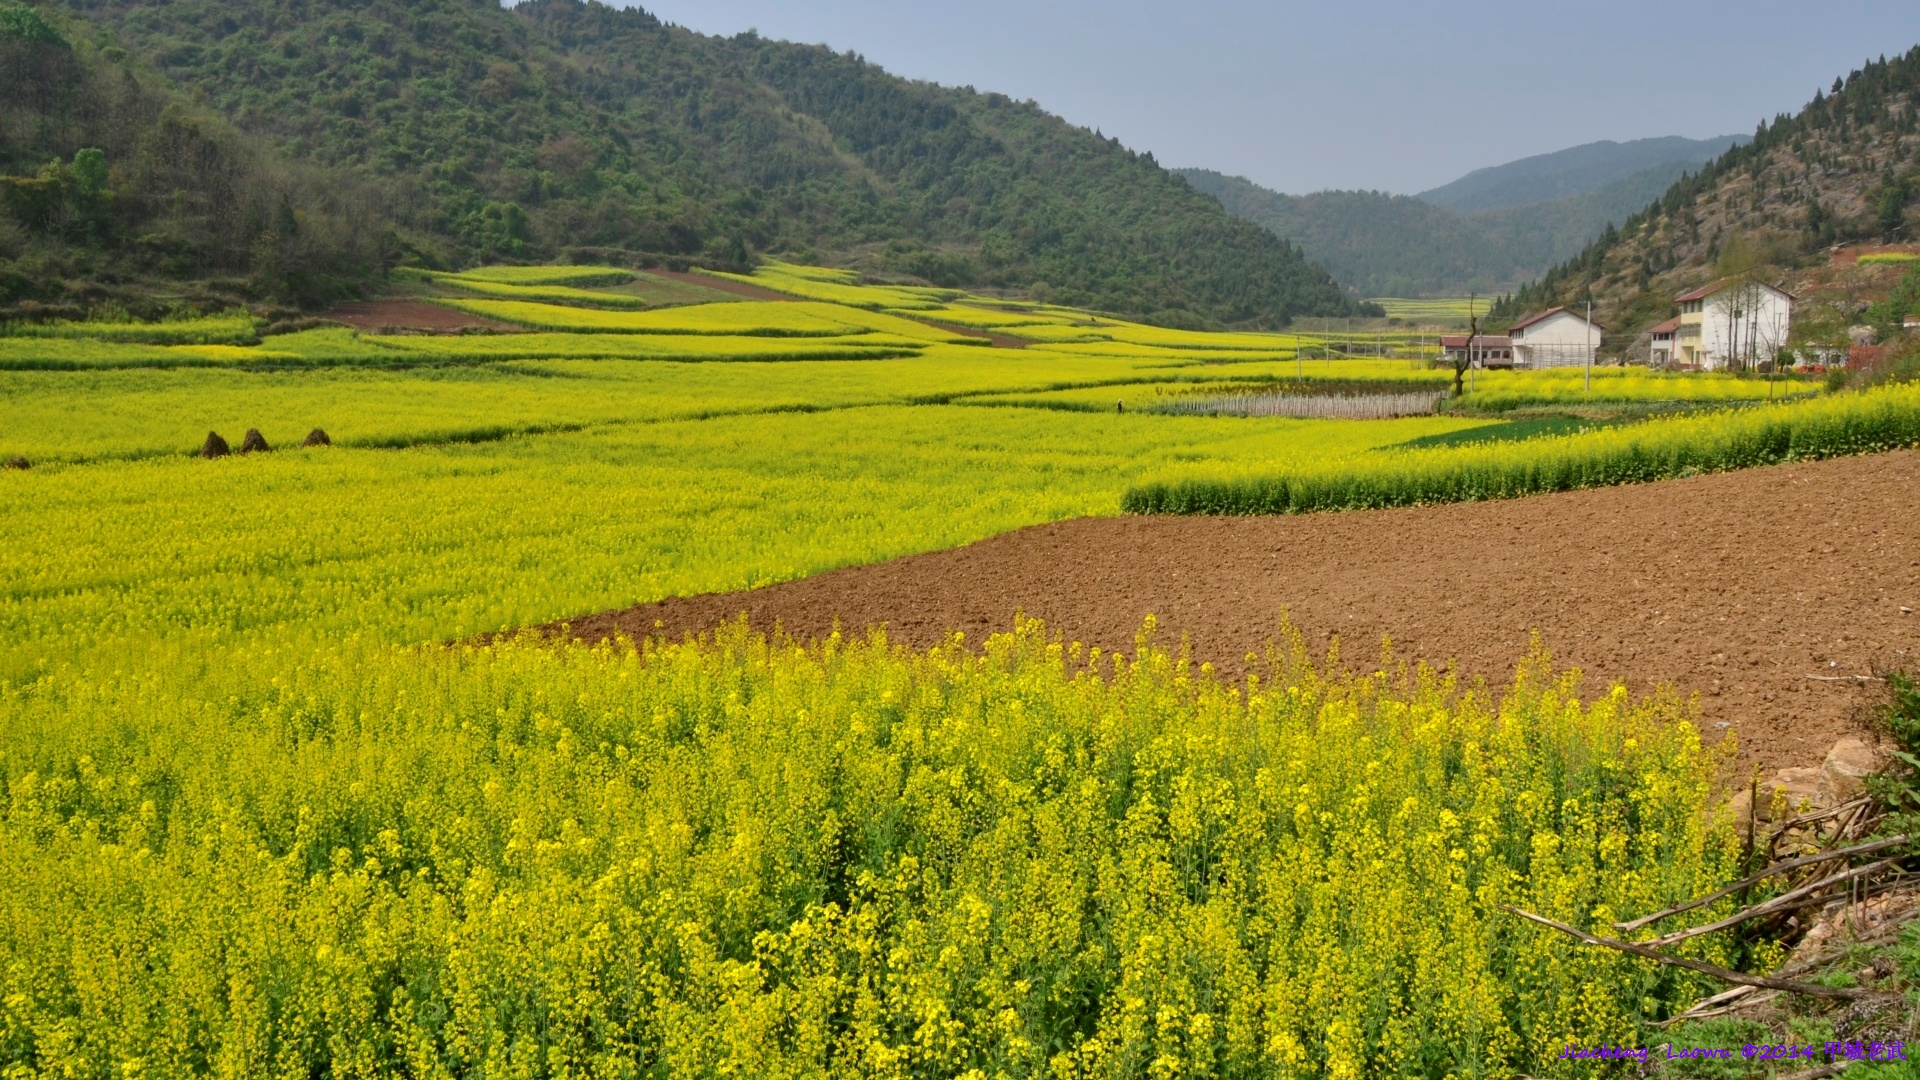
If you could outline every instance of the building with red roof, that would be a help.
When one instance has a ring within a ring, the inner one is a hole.
[[[1669,367],[1674,363],[1674,354],[1675,338],[1681,324],[1681,319],[1676,316],[1652,327],[1649,331],[1650,340],[1649,363],[1651,367],[1662,369]]]
[[[1514,364],[1513,344],[1511,337],[1483,334],[1471,336],[1465,335],[1442,335],[1441,340],[1443,358],[1448,364],[1457,363],[1465,357],[1472,366],[1487,368],[1511,368]]]
[[[1787,343],[1795,296],[1775,286],[1751,279],[1722,279],[1675,297],[1681,313],[1672,341],[1671,364],[1686,369],[1729,370],[1751,370],[1774,359]]]
[[[1593,363],[1604,329],[1563,305],[1534,314],[1512,325],[1508,330],[1513,344],[1515,367],[1536,368],[1586,365]]]

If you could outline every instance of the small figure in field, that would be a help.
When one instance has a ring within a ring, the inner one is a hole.
[[[209,432],[198,456],[204,459],[212,459],[227,456],[231,453],[228,443],[216,432]]]
[[[331,441],[325,430],[315,427],[306,437],[301,445],[306,448],[331,446]]]
[[[26,470],[30,468],[30,464],[27,458],[23,456],[14,456],[8,458],[5,462],[5,468],[16,470]]]
[[[244,454],[258,452],[268,452],[271,448],[258,429],[250,427],[244,437],[240,452]]]
[[[1116,402],[1116,411],[1119,413],[1124,413],[1124,399]]]

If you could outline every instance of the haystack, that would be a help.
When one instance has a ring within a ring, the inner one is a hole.
[[[316,427],[307,435],[302,444],[304,448],[331,446],[331,440],[324,430]]]
[[[210,459],[228,456],[231,452],[229,445],[217,432],[210,432],[199,453],[200,458]]]
[[[250,428],[245,434],[240,451],[243,454],[258,452],[268,452],[271,448],[258,429]]]

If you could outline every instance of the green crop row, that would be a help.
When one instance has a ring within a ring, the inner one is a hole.
[[[250,315],[242,313],[207,317],[150,322],[83,322],[11,323],[0,325],[0,339],[84,339],[116,343],[164,345],[197,344],[249,345],[258,343],[262,324]]]
[[[641,309],[651,306],[647,299],[639,295],[598,291],[564,285],[522,285],[456,275],[432,275],[431,279],[437,284],[497,299],[535,303],[552,303],[589,306],[594,308]]]
[[[631,282],[638,276],[632,271],[613,267],[591,266],[491,266],[471,269],[448,275],[434,275],[441,279],[451,278],[464,282],[474,281],[523,286],[567,285],[581,287],[622,285]]]
[[[1901,386],[1799,402],[1671,418],[1559,437],[1392,453],[1272,475],[1152,483],[1129,489],[1122,502],[1130,513],[1255,514],[1390,507],[1482,500],[1646,481],[1698,473],[1872,452],[1920,445],[1920,385]]]

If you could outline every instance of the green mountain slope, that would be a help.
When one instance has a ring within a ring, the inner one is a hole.
[[[1618,142],[1605,140],[1476,170],[1450,183],[1417,195],[1419,199],[1467,214],[1518,207],[1595,192],[1662,167],[1674,180],[1685,167],[1696,167],[1715,158],[1742,140],[1742,135],[1696,140],[1672,136]],[[1638,209],[1645,201],[1627,209]]]
[[[903,81],[853,56],[745,35],[720,39],[665,25],[643,11],[563,0],[536,0],[507,10],[485,0],[266,3],[262,0],[71,0],[57,8],[199,96],[238,128],[288,159],[343,169],[380,195],[395,258],[445,266],[488,260],[562,259],[739,264],[760,251],[973,287],[1025,289],[1066,302],[1181,323],[1279,324],[1294,315],[1352,313],[1356,303],[1289,244],[1230,216],[1144,155],[1004,96]]]
[[[1219,200],[1230,213],[1256,223],[1297,245],[1309,259],[1329,270],[1339,281],[1370,297],[1504,292],[1580,251],[1611,223],[1618,223],[1669,187],[1688,166],[1671,162],[1625,177],[1595,191],[1534,204],[1467,215],[1416,197],[1357,191],[1329,191],[1300,196],[1282,195],[1242,179],[1199,168],[1176,171],[1198,190]]]
[[[375,280],[381,271],[378,209],[361,186],[328,170],[292,164],[207,113],[132,58],[29,8],[0,1],[0,305],[26,305],[16,310],[72,314],[114,303],[158,314],[175,305],[214,307],[261,299],[314,304],[327,302]]]
[[[1362,191],[1328,191],[1298,196],[1277,193],[1241,178],[1201,169],[1178,170],[1195,189],[1219,200],[1226,210],[1289,240],[1340,281],[1370,296],[1412,296],[1473,286],[1483,290],[1525,276],[1527,265],[1509,253],[1498,251],[1469,217],[1412,197]],[[1550,265],[1552,259],[1534,259],[1541,265]]]
[[[1818,95],[1799,113],[1762,124],[1750,143],[1732,149],[1593,242],[1580,253],[1521,290],[1494,314],[1504,316],[1592,295],[1613,347],[1627,348],[1645,327],[1673,314],[1673,296],[1722,275],[1747,274],[1770,279],[1824,260],[1831,244],[1858,241],[1910,241],[1916,239],[1915,205],[1920,199],[1920,45],[1905,54],[1867,64]]]

